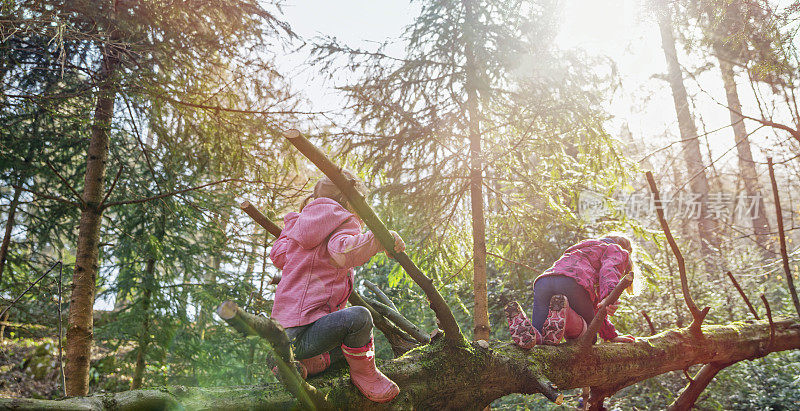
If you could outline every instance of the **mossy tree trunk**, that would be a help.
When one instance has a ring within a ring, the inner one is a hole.
[[[538,346],[528,352],[510,344],[493,341],[485,349],[478,344],[450,344],[439,338],[431,344],[410,351],[397,359],[379,364],[380,368],[401,387],[401,394],[389,404],[375,404],[363,397],[348,379],[346,367],[326,372],[309,380],[338,409],[482,409],[493,400],[512,393],[534,394],[540,391],[540,378],[549,379],[561,389],[591,387],[596,391],[612,394],[622,388],[670,371],[682,370],[692,365],[714,362],[729,363],[759,358],[771,352],[800,348],[800,323],[793,320],[777,320],[772,340],[768,320],[702,327],[703,337],[698,337],[685,328],[668,330],[654,336],[641,338],[634,344],[602,343],[581,351],[577,345]],[[294,406],[294,400],[283,387],[275,383],[260,386],[209,388],[168,387],[162,390],[142,390],[57,401],[22,399],[0,399],[0,407],[77,409],[87,406],[91,409],[104,409],[149,406],[182,406],[188,409],[234,409],[257,408],[276,409]]]

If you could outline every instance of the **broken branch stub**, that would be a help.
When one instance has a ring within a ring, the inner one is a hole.
[[[398,253],[394,251],[394,238],[384,224],[358,191],[353,182],[344,175],[340,167],[336,166],[326,155],[310,142],[297,130],[293,129],[285,131],[284,136],[308,159],[336,185],[356,212],[370,229],[381,244],[387,251],[404,269],[414,282],[418,284],[426,295],[435,314],[445,332],[445,338],[448,342],[463,345],[465,341],[463,336],[451,310],[432,282],[403,251]]]
[[[227,300],[218,307],[217,314],[232,327],[245,336],[254,335],[264,338],[272,347],[275,354],[281,381],[305,409],[333,409],[324,396],[304,380],[295,367],[293,355],[288,337],[281,326],[275,321],[270,318],[250,314],[242,310],[234,301]]]
[[[264,214],[248,201],[245,201],[240,204],[240,208],[246,213],[257,223],[264,228],[271,234],[277,238],[281,235],[282,229],[277,225],[267,218]]]

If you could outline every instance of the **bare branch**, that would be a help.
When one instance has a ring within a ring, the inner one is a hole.
[[[421,330],[415,325],[401,314],[380,302],[367,297],[361,297],[382,315],[391,321],[401,329],[410,335],[421,344],[426,344],[430,343],[430,336]]]
[[[240,208],[252,218],[257,223],[264,228],[271,234],[277,238],[281,235],[282,229],[273,222],[267,218],[264,214],[248,201],[245,201],[240,204]]]
[[[693,318],[690,329],[699,333],[703,321],[710,307],[700,311],[694,302],[690,294],[684,259],[680,250],[672,235],[664,215],[659,192],[651,171],[647,171],[646,177],[655,201],[657,214],[661,225],[671,249],[677,261],[680,275],[682,292],[685,301]]]
[[[756,320],[761,320],[757,313],[753,306],[736,279],[735,279],[730,271],[726,272],[726,273],[729,278],[745,302],[749,310]]]
[[[787,285],[796,311],[799,317],[800,315],[800,304],[790,268],[783,222],[782,210],[771,156],[767,158],[767,159],[776,212],[779,236],[781,257],[782,259],[784,272],[786,277]]]
[[[373,292],[378,299],[381,303],[398,312],[399,311],[392,301],[386,295],[377,285],[368,280],[364,280],[364,285]]]
[[[648,325],[650,331],[650,335],[654,335],[656,334],[656,330],[653,324],[651,319],[647,313],[646,311],[642,310],[639,312],[642,314],[646,321]]]
[[[389,342],[396,357],[400,356],[412,349],[418,346],[413,337],[409,335],[393,324],[388,320],[371,305],[357,292],[353,291],[350,296],[349,303],[354,306],[361,306],[367,308],[370,312],[372,316],[374,325],[382,332]]]
[[[688,374],[688,372],[684,371],[690,382],[680,393],[678,399],[677,397],[667,410],[685,410],[692,409],[699,396],[703,392],[719,371],[735,363],[736,362],[725,362],[721,363],[713,362],[704,365],[692,379]]]
[[[240,181],[239,179],[229,178],[208,183],[197,186],[182,189],[161,194],[154,196],[132,200],[110,202],[105,205],[106,208],[119,205],[134,204],[148,202],[154,200],[163,198],[188,192],[200,189],[207,187],[233,181]]]
[[[45,158],[44,161],[48,167],[70,191],[77,199],[81,207],[85,207],[86,204],[81,196],[72,186],[55,168],[50,162],[50,161]]]
[[[582,336],[577,339],[576,344],[581,347],[585,348],[591,346],[602,323],[607,314],[607,307],[614,304],[619,298],[624,290],[632,284],[632,276],[629,274],[623,277],[608,296],[602,300],[598,307],[594,317]]]

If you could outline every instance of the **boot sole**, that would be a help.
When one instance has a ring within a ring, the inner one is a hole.
[[[559,343],[564,336],[566,325],[566,312],[569,307],[568,299],[563,295],[558,294],[551,297],[548,315],[542,328],[543,342],[548,345],[555,345]]]

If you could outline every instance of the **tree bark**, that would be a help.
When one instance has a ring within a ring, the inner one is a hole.
[[[769,234],[770,230],[763,199],[760,194],[757,173],[745,124],[742,115],[742,109],[735,80],[735,75],[732,64],[722,56],[721,46],[716,46],[716,51],[724,84],[725,92],[739,160],[739,168],[747,196],[751,198],[758,197],[755,214],[751,219],[756,240],[761,246],[769,249]]]
[[[112,45],[106,44],[103,49],[103,55],[99,80],[98,94],[89,144],[84,188],[82,198],[83,202],[80,219],[75,266],[71,290],[66,349],[66,379],[68,396],[86,395],[88,391],[90,358],[93,338],[93,322],[92,318],[99,253],[99,239],[103,210],[101,206],[109,147],[109,137],[117,88],[116,72],[119,65],[118,51]]]
[[[0,249],[0,281],[2,281],[2,277],[7,256],[8,249],[10,244],[12,230],[15,222],[15,215],[19,202],[19,198],[22,191],[21,186],[15,188],[12,200],[10,204],[8,216],[4,235]]]
[[[698,339],[686,329],[668,330],[654,336],[639,338],[632,344],[602,343],[581,351],[574,343],[555,346],[539,346],[527,351],[508,343],[492,341],[488,348],[482,348],[476,343],[466,346],[453,346],[440,339],[432,344],[416,349],[397,359],[380,363],[379,368],[401,387],[401,394],[390,403],[384,405],[373,403],[361,395],[348,379],[346,369],[328,371],[309,380],[335,407],[343,409],[481,409],[493,400],[511,393],[538,393],[539,378],[546,377],[562,390],[590,386],[596,391],[610,395],[622,388],[670,371],[682,370],[694,364],[725,363],[759,358],[765,353],[800,348],[800,324],[793,320],[777,320],[773,344],[769,346],[769,322],[763,320],[750,323],[735,323],[723,326],[703,326],[703,339]],[[285,409],[297,406],[296,400],[279,384],[267,384],[259,386],[212,388],[167,387],[162,390],[141,390],[56,401],[21,399],[0,399],[0,407],[74,409],[85,406],[91,409],[110,409],[179,404],[188,409],[224,408],[229,409]]]
[[[683,153],[684,160],[687,168],[690,187],[693,193],[702,195],[701,199],[700,216],[698,220],[698,229],[701,240],[701,250],[704,256],[710,256],[719,246],[719,240],[714,233],[713,222],[708,218],[705,203],[709,190],[709,185],[700,149],[699,138],[695,123],[689,110],[688,96],[684,84],[680,65],[677,56],[671,20],[670,11],[664,0],[656,0],[657,6],[656,13],[661,35],[663,49],[668,68],[668,79],[671,89],[682,141]],[[711,266],[706,259],[706,267]]]
[[[473,4],[468,0],[462,0],[465,10],[464,37],[465,41],[466,73],[465,89],[467,94],[467,104],[470,150],[470,188],[472,223],[473,251],[473,259],[474,273],[473,277],[474,299],[474,340],[488,340],[490,332],[488,309],[486,261],[487,257],[485,238],[485,223],[482,184],[482,157],[480,123],[480,111],[478,106],[477,83],[477,71],[474,50],[474,44],[476,37],[472,27],[476,20],[474,15]]]

